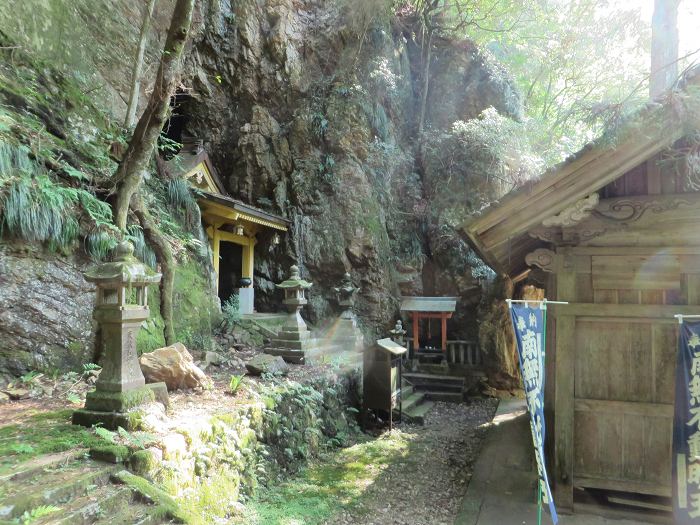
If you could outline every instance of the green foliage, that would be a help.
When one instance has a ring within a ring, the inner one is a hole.
[[[224,325],[230,329],[241,319],[239,300],[239,296],[236,294],[232,294],[222,305],[222,314]]]
[[[157,435],[145,432],[130,432],[121,427],[118,427],[118,434],[130,447],[139,450],[147,449],[149,446],[157,441]]]
[[[241,374],[239,375],[232,375],[230,379],[229,386],[229,391],[231,394],[235,394],[242,384],[245,374]]]
[[[158,149],[163,155],[167,157],[171,157],[177,154],[182,148],[182,144],[178,142],[167,137],[165,134],[161,133],[158,139]]]
[[[19,378],[19,382],[25,385],[28,385],[34,382],[38,377],[43,375],[36,371],[31,371],[23,375]]]
[[[321,112],[316,112],[311,114],[311,128],[315,136],[319,139],[324,139],[327,129],[328,131],[329,122],[325,115]]]
[[[52,505],[43,505],[38,507],[34,508],[29,511],[25,511],[19,519],[19,520],[22,525],[26,525],[30,524],[39,519],[61,510],[60,508]]]
[[[116,444],[117,433],[102,427],[95,427],[94,430],[96,435],[105,441],[110,444]]]
[[[253,500],[248,506],[245,513],[238,522],[254,525],[283,525],[291,523],[302,523],[309,525],[336,522],[335,517],[346,509],[353,509],[353,514],[362,514],[365,491],[388,466],[404,461],[407,456],[409,443],[404,434],[394,432],[386,434],[375,440],[364,439],[356,445],[324,456],[323,460],[302,471],[299,476],[269,488]]]
[[[55,182],[41,165],[30,159],[27,148],[0,142],[0,233],[29,242],[47,243],[51,250],[69,251],[79,237],[81,220],[89,230],[86,239],[86,251],[96,259],[102,259],[115,244],[113,236],[115,230],[109,205],[82,188],[73,188]]]
[[[126,238],[131,241],[134,247],[134,253],[137,258],[152,268],[155,268],[157,264],[156,256],[152,248],[146,242],[141,226],[137,224],[132,224],[127,226],[127,233]]]
[[[537,151],[551,163],[561,160],[600,133],[608,110],[618,111],[621,103],[632,106],[645,102],[649,59],[650,32],[648,24],[641,20],[639,8],[626,3],[595,0],[544,0],[536,3],[519,0],[480,0],[483,16],[462,29],[463,33],[485,46],[504,64],[516,79],[525,98],[525,106],[528,117],[536,121],[530,125]],[[463,9],[467,13],[466,2],[457,2]],[[490,4],[495,8],[491,11],[486,10]]]
[[[119,471],[114,477],[148,500],[154,502],[156,509],[155,516],[163,518],[169,518],[185,524],[203,524],[204,522],[197,516],[183,509],[174,498],[158,487],[154,485],[144,478],[133,474],[127,471]]]
[[[198,225],[200,220],[200,210],[194,198],[189,183],[184,179],[180,178],[170,179],[167,183],[167,199],[169,203],[188,228],[192,229]]]
[[[82,404],[83,400],[81,397],[76,394],[72,392],[69,392],[65,394],[66,401],[67,400],[74,405],[78,405]]]
[[[79,225],[73,213],[77,200],[77,190],[55,184],[45,174],[34,178],[22,174],[8,179],[0,190],[0,210],[2,214],[0,230],[9,235],[30,242],[46,242],[51,249],[68,250],[79,234]]]

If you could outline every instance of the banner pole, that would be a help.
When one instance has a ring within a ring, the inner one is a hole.
[[[543,312],[543,331],[542,352],[543,372],[544,372],[546,360],[546,349],[547,319],[547,299],[545,298],[540,305],[540,307]],[[538,489],[538,518],[537,525],[542,525],[542,484],[538,473],[537,483]]]

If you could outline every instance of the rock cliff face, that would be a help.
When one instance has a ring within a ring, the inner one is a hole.
[[[0,246],[0,336],[0,373],[19,375],[33,369],[78,368],[82,363],[91,362],[94,338],[92,315],[94,300],[94,286],[85,281],[82,274],[86,261],[77,257],[71,258],[48,256],[32,251],[10,251]]]
[[[286,266],[297,260],[306,276],[316,283],[309,314],[316,321],[334,312],[331,289],[348,270],[361,288],[358,298],[359,315],[366,325],[382,332],[396,314],[397,298],[404,292],[460,296],[459,311],[450,332],[455,337],[476,336],[475,309],[481,288],[471,272],[475,259],[453,224],[446,227],[436,218],[458,198],[461,215],[473,211],[471,204],[480,202],[471,193],[492,191],[463,180],[450,187],[452,200],[446,203],[435,189],[446,174],[436,167],[426,169],[417,144],[417,122],[423,71],[419,40],[409,19],[391,18],[365,26],[364,36],[352,28],[350,13],[336,2],[271,0],[264,3],[248,0],[231,7],[221,1],[210,14],[212,22],[196,41],[188,66],[192,79],[192,96],[182,109],[188,117],[187,132],[203,139],[232,194],[290,219],[294,226],[279,250],[259,257],[255,275],[260,307],[275,308],[272,283],[281,279]],[[449,131],[454,121],[473,119],[491,105],[506,116],[520,118],[520,98],[504,71],[484,55],[470,41],[436,40],[430,68],[430,88],[426,108],[426,133]]]
[[[315,283],[306,315],[315,323],[337,312],[332,291],[347,270],[360,288],[357,304],[359,318],[369,333],[384,334],[396,317],[399,295],[420,293],[459,296],[458,313],[451,322],[450,338],[477,337],[476,309],[481,293],[478,279],[483,268],[457,230],[461,218],[497,195],[501,188],[466,175],[448,178],[440,146],[429,151],[419,146],[418,125],[425,68],[419,35],[411,20],[388,14],[367,23],[356,24],[355,2],[337,0],[212,0],[199,3],[193,40],[183,73],[184,101],[177,110],[186,134],[202,139],[231,195],[289,219],[293,226],[277,248],[256,253],[255,282],[259,310],[280,309],[273,283],[281,281],[294,261],[301,267],[303,275]],[[138,33],[140,3],[129,0],[116,2],[77,0],[61,12],[58,0],[40,0],[33,10],[18,1],[13,16],[0,15],[10,37],[65,70],[76,70],[95,86],[94,95],[121,120],[128,89],[125,80]],[[0,339],[6,347],[31,346],[26,359],[70,361],[67,344],[89,345],[91,338],[91,295],[76,266],[60,258],[41,260],[35,267],[19,255],[1,257]],[[456,120],[472,120],[491,105],[503,115],[518,119],[521,112],[520,97],[506,73],[470,41],[434,40],[425,115],[425,135],[448,133]],[[173,2],[159,2],[147,51],[147,72],[151,71]],[[102,28],[110,27],[109,50],[90,46],[90,42],[106,43]],[[32,366],[25,361],[7,369],[18,373]],[[62,340],[60,352],[49,352],[53,341]],[[141,88],[150,89],[148,77]]]

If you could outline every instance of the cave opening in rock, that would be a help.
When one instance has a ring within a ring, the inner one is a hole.
[[[163,128],[159,142],[159,147],[162,157],[169,160],[178,154],[183,144],[187,142],[191,142],[192,138],[185,132],[190,117],[186,112],[187,104],[192,98],[190,92],[180,86],[170,100],[170,115]]]
[[[236,291],[239,286],[239,281],[242,276],[242,246],[235,243],[222,241],[220,246],[219,281],[218,294],[222,303],[229,299]]]

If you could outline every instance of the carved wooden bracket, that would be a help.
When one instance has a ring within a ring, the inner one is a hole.
[[[577,201],[572,205],[566,208],[556,215],[548,218],[542,221],[542,226],[547,227],[559,226],[564,227],[574,226],[590,216],[592,211],[599,204],[599,195],[595,192],[586,197]]]
[[[525,261],[528,266],[536,266],[547,272],[555,272],[555,267],[556,253],[551,250],[543,248],[538,248],[525,256]]]

